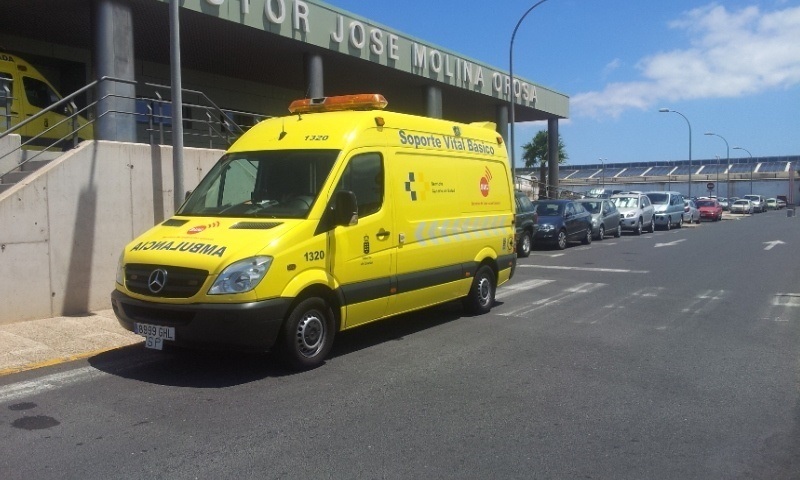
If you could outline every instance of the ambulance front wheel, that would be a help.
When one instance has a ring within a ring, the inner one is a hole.
[[[294,308],[281,329],[276,346],[281,360],[290,368],[297,370],[304,370],[316,367],[322,364],[332,348],[335,332],[335,323],[332,310],[322,298],[312,297],[302,301]]]
[[[464,299],[463,303],[467,312],[473,314],[481,314],[488,313],[491,309],[495,301],[496,283],[494,271],[488,265],[484,265],[478,268],[472,283],[469,293]]]

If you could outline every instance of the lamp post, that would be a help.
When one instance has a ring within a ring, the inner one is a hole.
[[[750,194],[753,194],[753,176],[755,165],[752,164],[752,154],[746,149],[738,146],[734,146],[733,149],[736,150],[742,150],[748,153],[749,156],[751,160],[750,190]]]
[[[511,161],[512,178],[516,182],[515,165],[515,106],[516,100],[514,88],[513,61],[513,45],[517,31],[525,17],[535,8],[548,0],[540,0],[526,11],[518,21],[513,31],[511,38],[509,50],[509,75],[510,79],[509,86],[510,127],[510,139]]]
[[[689,166],[688,189],[688,195],[691,199],[692,187],[692,132],[691,125],[687,117],[681,113],[677,111],[666,108],[662,108],[658,111],[664,113],[675,113],[679,115],[684,118],[687,123],[689,130]]]
[[[607,159],[599,158],[599,162],[600,161],[602,166],[601,170],[602,176],[602,182],[603,194],[605,194],[605,172],[604,161]]]
[[[711,132],[707,132],[703,135],[710,136],[716,136],[720,138],[725,142],[726,146],[726,170],[729,170],[730,162],[730,150],[729,145],[726,139],[722,136],[718,134]],[[726,196],[730,198],[730,187],[729,172],[728,175],[728,180],[726,183],[727,187],[727,191]],[[719,181],[718,177],[719,175],[719,166],[718,164],[717,173],[717,184]]]

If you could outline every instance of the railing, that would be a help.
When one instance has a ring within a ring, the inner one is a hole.
[[[140,84],[134,81],[110,77],[103,77],[90,83],[30,117],[15,123],[11,107],[14,99],[11,94],[11,79],[0,78],[0,119],[7,129],[0,133],[0,139],[17,132],[51,112],[62,114],[62,119],[33,136],[23,138],[19,149],[40,148],[38,152],[32,153],[10,170],[5,172],[0,171],[0,177],[19,169],[26,163],[35,159],[47,151],[63,150],[77,146],[81,138],[91,137],[82,134],[94,129],[98,119],[110,114],[132,115],[137,125],[137,140],[153,145],[170,143],[172,131],[172,101],[162,97],[161,92],[172,87],[149,83]],[[264,115],[221,108],[202,92],[183,88],[184,93],[197,96],[203,103],[183,103],[183,108],[192,115],[184,115],[184,124],[191,127],[184,129],[185,146],[192,146],[225,149],[248,128],[268,117]],[[153,98],[141,96],[133,97],[116,94],[109,94],[88,103],[82,109],[76,106],[75,99],[85,93],[97,99],[99,88],[104,81],[144,87],[153,92]],[[107,109],[94,115],[89,114],[97,111],[99,106],[112,99],[134,100],[134,111]],[[67,133],[57,138],[48,138],[48,134],[64,126],[68,124]],[[0,161],[19,150],[15,149],[7,152],[0,152]],[[243,128],[233,118],[243,120],[248,124]]]

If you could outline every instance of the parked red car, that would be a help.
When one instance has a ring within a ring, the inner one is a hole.
[[[711,198],[702,198],[695,201],[699,211],[701,220],[705,219],[715,221],[721,220],[723,210],[717,199]]]

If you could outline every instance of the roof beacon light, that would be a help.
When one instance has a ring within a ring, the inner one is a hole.
[[[388,104],[387,100],[380,94],[359,94],[355,95],[350,95],[326,97],[296,100],[291,103],[289,107],[290,113],[295,114],[352,110],[365,110],[384,109]]]

